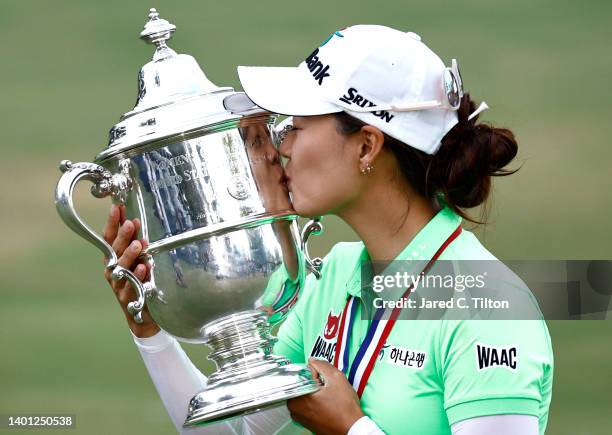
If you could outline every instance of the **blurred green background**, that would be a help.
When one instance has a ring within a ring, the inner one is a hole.
[[[149,60],[153,50],[137,39],[150,6],[179,27],[170,45],[178,52],[194,55],[213,83],[240,88],[235,71],[237,65],[296,65],[331,32],[351,24],[376,23],[416,32],[448,63],[453,56],[459,59],[466,87],[477,100],[485,99],[492,108],[483,118],[513,128],[520,142],[519,173],[495,183],[489,226],[475,230],[485,245],[501,259],[612,259],[612,183],[611,159],[612,115],[610,83],[612,76],[612,3],[603,1],[423,1],[333,1],[271,2],[165,1],[0,0],[0,117],[3,135],[0,165],[3,238],[0,249],[0,413],[77,413],[77,433],[164,434],[174,430],[148,377],[112,293],[103,278],[100,254],[60,223],[53,206],[53,191],[60,172],[56,168],[60,159],[89,160],[105,146],[108,131],[121,114],[131,109],[136,99],[136,78],[140,67]],[[549,326],[555,350],[555,379],[548,434],[610,434],[612,399],[612,321],[550,321]],[[101,228],[109,202],[90,199],[84,187],[76,202],[87,221]],[[336,241],[354,239],[354,235],[336,220],[326,219],[326,232],[314,249],[321,255]],[[188,350],[196,364],[206,368],[204,348],[189,345]]]

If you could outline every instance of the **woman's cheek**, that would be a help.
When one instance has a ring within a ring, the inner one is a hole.
[[[334,186],[323,183],[313,183],[308,186],[308,191],[299,193],[293,196],[294,209],[300,215],[306,217],[314,217],[332,214],[337,210],[339,206],[345,202],[344,195],[342,189],[338,189]]]
[[[320,182],[321,181],[309,180],[307,182],[292,191],[292,201],[294,210],[301,216],[310,217],[320,216],[328,213],[333,207],[333,200],[330,196],[329,189],[323,189]]]

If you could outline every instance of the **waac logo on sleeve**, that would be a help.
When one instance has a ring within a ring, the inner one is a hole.
[[[323,329],[323,333],[317,337],[312,349],[310,356],[319,359],[324,359],[331,363],[334,358],[341,313],[335,315],[330,311]]]
[[[492,346],[480,343],[475,343],[476,354],[478,371],[484,370],[494,367],[503,367],[516,372],[518,359],[517,352],[517,346],[512,345],[503,347]]]

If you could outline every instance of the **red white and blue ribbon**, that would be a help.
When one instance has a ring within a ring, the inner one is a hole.
[[[355,319],[356,308],[359,302],[357,298],[349,296],[342,314],[334,360],[334,366],[346,374],[357,395],[361,397],[378,358],[379,352],[386,341],[401,311],[399,307],[394,308],[389,315],[386,309],[380,308],[375,312],[374,317],[365,338],[361,344],[353,362],[349,365],[349,343]],[[461,233],[461,225],[447,238],[427,264],[421,273],[425,275],[449,244]],[[401,297],[408,297],[413,288],[412,284]]]
[[[337,344],[334,359],[334,366],[346,374],[348,368],[349,346],[349,340],[351,336],[354,316],[355,311],[358,303],[354,297],[350,297],[347,301],[341,317]],[[348,324],[347,323],[347,318],[349,319]]]

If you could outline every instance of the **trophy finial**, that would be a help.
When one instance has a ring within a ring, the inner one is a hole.
[[[157,51],[167,48],[166,41],[169,40],[176,29],[176,26],[168,22],[167,20],[159,18],[159,14],[155,8],[151,8],[148,15],[149,21],[145,24],[144,28],[140,34],[140,38],[150,44],[155,44],[157,47]]]
[[[148,11],[148,18],[140,35],[140,39],[156,47],[151,60],[141,67],[138,77],[138,96],[134,109],[122,116],[122,120],[126,119],[137,113],[176,102],[183,98],[201,95],[221,89],[209,81],[193,57],[186,54],[178,54],[166,44],[176,30],[176,26],[161,17],[157,9],[151,7]],[[109,148],[125,140],[127,134],[123,125],[112,129],[110,135]],[[149,118],[143,121],[146,125],[151,120],[155,125],[155,118]],[[140,131],[137,125],[135,131]]]

